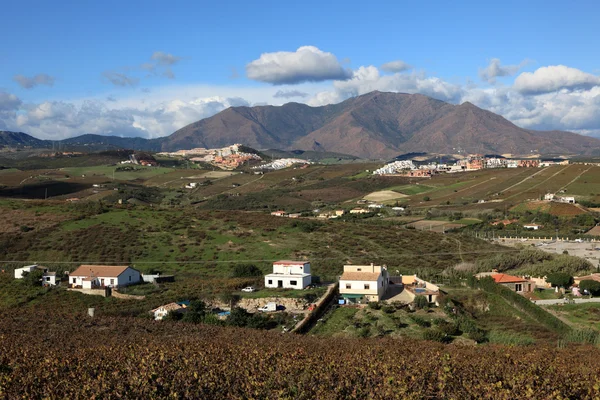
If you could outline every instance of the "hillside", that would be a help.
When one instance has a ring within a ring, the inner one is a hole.
[[[522,129],[499,115],[481,109],[468,102],[460,105],[453,105],[418,94],[384,93],[376,91],[335,104],[316,108],[292,102],[282,106],[234,107],[180,129],[164,140],[163,149],[172,150],[184,147],[204,146],[211,147],[221,146],[235,142],[242,142],[256,148],[274,148],[337,152],[368,158],[386,158],[409,152],[445,153],[450,154],[460,151],[468,153],[523,154],[532,152],[541,153],[585,153],[600,147],[600,140],[566,132],[544,132]]]
[[[404,153],[419,152],[449,154],[463,153],[497,154],[600,154],[600,140],[568,132],[556,131],[543,132],[520,128],[504,118],[467,102],[460,105],[454,105],[419,94],[385,93],[375,91],[337,104],[315,107],[297,103],[289,103],[278,106],[231,107],[213,116],[190,124],[165,137],[157,139],[123,138],[114,136],[84,135],[54,143],[72,149],[104,150],[114,148],[154,151],[173,151],[197,147],[218,148],[239,142],[257,149],[297,150],[338,153],[364,158],[385,159]],[[27,146],[49,148],[53,142],[40,140],[22,133],[0,132],[0,145],[22,147]]]

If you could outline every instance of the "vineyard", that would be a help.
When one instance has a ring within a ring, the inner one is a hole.
[[[0,315],[0,398],[234,398],[341,399],[362,398],[385,399],[448,398],[460,399],[503,398],[591,398],[600,395],[598,373],[600,350],[591,347],[575,346],[563,349],[548,347],[455,346],[401,339],[329,339],[179,323],[158,323],[143,319],[109,318],[90,319],[82,315],[14,314]]]

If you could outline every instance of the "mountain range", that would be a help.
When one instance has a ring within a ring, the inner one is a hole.
[[[172,151],[197,147],[215,148],[240,143],[258,149],[302,150],[336,152],[366,158],[390,158],[404,153],[419,152],[448,154],[465,153],[494,154],[591,154],[600,151],[600,139],[562,131],[538,131],[521,128],[500,116],[469,103],[454,105],[419,94],[390,93],[374,91],[336,104],[314,107],[298,103],[289,103],[278,106],[231,107],[215,115],[190,124],[165,137],[157,139],[123,138],[113,136],[85,135],[60,141],[61,145],[82,147],[99,145],[153,151]],[[0,132],[0,144],[49,147],[53,142],[39,140],[23,133]]]

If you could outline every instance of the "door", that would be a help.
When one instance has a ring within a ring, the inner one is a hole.
[[[100,283],[102,287],[105,286],[104,283],[104,278],[103,280],[102,278]]]
[[[278,288],[283,288],[283,282],[282,280],[278,280]]]

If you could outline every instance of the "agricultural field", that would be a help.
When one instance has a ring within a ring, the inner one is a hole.
[[[53,396],[63,398],[118,397],[151,398],[239,398],[420,399],[424,393],[434,398],[514,398],[517,392],[526,397],[553,398],[594,398],[600,396],[597,380],[599,349],[589,346],[578,346],[559,349],[555,343],[524,347],[491,345],[479,346],[449,345],[405,339],[347,339],[308,337],[236,328],[168,322],[158,324],[147,319],[98,317],[91,320],[82,313],[37,313],[21,310],[11,313],[2,313],[0,320],[0,393],[7,398],[41,398]],[[548,360],[577,360],[577,362],[559,362],[546,369]],[[364,368],[365,359],[369,360],[369,368]],[[49,341],[60,345],[48,346]]]

